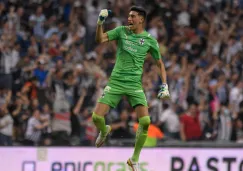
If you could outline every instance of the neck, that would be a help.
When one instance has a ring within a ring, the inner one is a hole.
[[[187,114],[193,117],[196,116],[194,114],[189,111]]]
[[[134,34],[139,34],[143,32],[144,30],[144,28],[142,27],[140,28],[138,28],[132,32],[136,33]]]

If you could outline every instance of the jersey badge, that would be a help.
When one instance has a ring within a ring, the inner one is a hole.
[[[145,41],[142,37],[139,42],[142,46],[143,45]]]

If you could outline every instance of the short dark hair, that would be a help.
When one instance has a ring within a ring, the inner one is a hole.
[[[134,11],[138,12],[139,15],[143,16],[144,20],[145,18],[146,20],[147,14],[146,10],[142,7],[138,6],[132,6],[130,9],[130,11]]]

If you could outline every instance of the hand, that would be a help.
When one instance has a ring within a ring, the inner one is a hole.
[[[87,95],[87,91],[84,87],[82,90],[82,92],[81,96],[84,97]]]
[[[102,25],[107,17],[111,14],[111,10],[104,9],[102,10],[101,10],[99,15],[97,23],[98,25]]]
[[[48,122],[44,122],[43,126],[46,127],[50,124]]]
[[[169,99],[170,98],[170,94],[168,89],[168,85],[165,83],[163,84],[162,85],[162,86],[157,96],[159,99]]]
[[[120,125],[120,127],[125,129],[126,127],[126,122],[121,122]]]
[[[56,72],[56,68],[52,68],[49,70],[51,74],[55,73]]]
[[[17,101],[17,107],[22,107],[22,105],[23,103],[21,98],[18,98]]]
[[[28,119],[28,116],[26,115],[22,115],[22,120],[24,121]]]

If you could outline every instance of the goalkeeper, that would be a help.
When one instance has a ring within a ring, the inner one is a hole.
[[[146,11],[141,7],[135,6],[130,9],[128,20],[128,26],[120,26],[105,33],[103,31],[102,25],[110,12],[106,9],[101,10],[97,23],[96,40],[99,43],[103,43],[109,41],[116,40],[118,44],[118,47],[116,55],[116,62],[107,86],[104,89],[103,95],[99,99],[92,116],[93,122],[100,131],[100,133],[96,141],[96,147],[102,146],[105,141],[107,136],[111,131],[111,127],[105,124],[104,115],[108,112],[111,107],[115,108],[119,102],[122,96],[126,96],[130,104],[135,110],[139,119],[139,127],[136,134],[135,147],[132,157],[128,159],[127,164],[135,171],[139,171],[139,164],[138,164],[140,153],[147,137],[148,128],[150,123],[150,118],[148,112],[148,106],[142,86],[142,79],[143,65],[148,52],[150,53],[155,60],[160,72],[162,83],[161,89],[158,94],[158,98],[169,98],[170,95],[168,90],[165,67],[160,54],[158,43],[149,33],[144,30],[144,25],[146,17]]]

